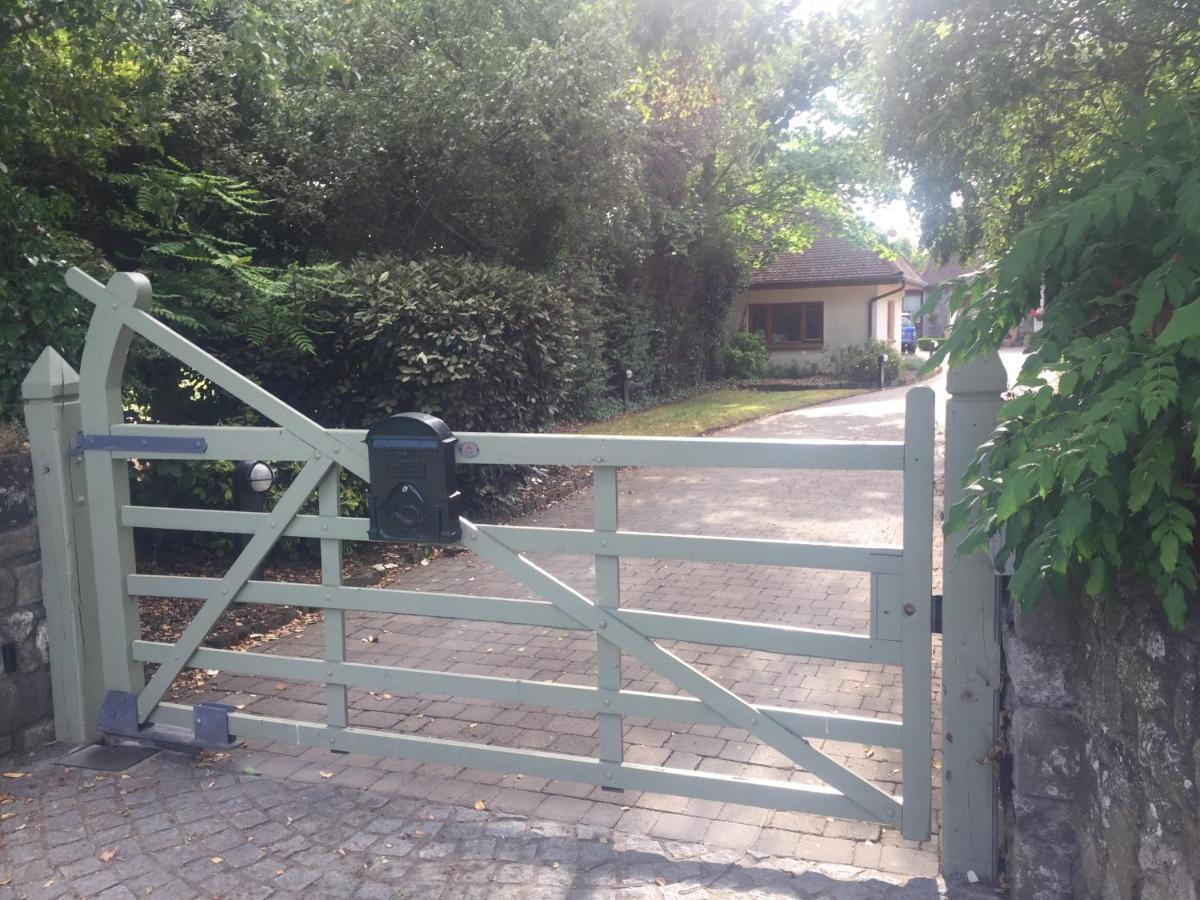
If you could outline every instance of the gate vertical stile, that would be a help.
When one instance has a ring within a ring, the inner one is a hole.
[[[132,656],[132,642],[140,638],[140,611],[137,603],[128,592],[126,578],[135,571],[136,559],[131,529],[121,526],[120,509],[130,503],[129,464],[125,459],[101,453],[87,453],[84,462],[88,486],[89,522],[93,545],[101,651],[106,689],[138,693],[145,683],[144,669]],[[112,304],[109,309],[98,303],[90,322],[81,363],[80,382],[81,423],[85,434],[110,435],[112,426],[124,422],[122,383],[126,360],[133,333],[114,312],[120,312],[120,304],[144,310],[151,308],[152,293],[149,280],[137,273],[118,273],[112,277],[106,290]]]
[[[601,547],[605,541],[603,534],[617,532],[619,522],[618,468],[609,466],[596,466],[593,470],[594,529],[600,536]],[[620,560],[618,556],[597,554],[594,559],[597,606],[616,608],[620,606]],[[623,761],[623,721],[620,715],[601,712],[598,716],[598,756],[601,761],[619,764]],[[602,691],[621,691],[621,651],[618,646],[597,634],[597,686]],[[607,706],[612,702],[609,697],[602,701]]]
[[[328,682],[326,687],[327,725],[331,728],[346,728],[348,723],[347,685],[332,682],[333,665],[344,662],[346,657],[345,614],[343,610],[326,607],[323,611],[324,640]],[[342,555],[340,539],[321,538],[320,546],[322,584],[328,588],[340,587],[342,578]],[[339,479],[341,468],[334,464],[318,486],[318,515],[323,518],[335,518],[339,515],[340,497]],[[322,522],[322,530],[328,530],[328,523]],[[327,592],[326,602],[332,597]]]
[[[903,483],[903,549],[901,583],[902,689],[902,834],[912,840],[928,840],[931,828],[932,744],[932,644],[931,623],[934,448],[934,393],[929,387],[918,387],[907,392],[906,403]]]

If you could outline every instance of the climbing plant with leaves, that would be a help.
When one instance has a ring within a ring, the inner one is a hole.
[[[1013,560],[1012,594],[1024,603],[1038,599],[1047,584],[1059,591],[1074,583],[1093,596],[1111,594],[1119,574],[1134,573],[1152,584],[1173,627],[1182,628],[1197,588],[1196,529],[1200,490],[1200,116],[1200,99],[1156,103],[1116,141],[1088,179],[1068,192],[1068,200],[1019,233],[1000,260],[960,280],[949,289],[950,307],[959,314],[953,334],[932,361],[963,362],[999,345],[1006,334],[1044,298],[1041,321],[1014,391],[1000,411],[997,427],[968,470],[965,496],[949,515],[947,529],[965,531],[963,553],[1000,539],[1000,561]]]

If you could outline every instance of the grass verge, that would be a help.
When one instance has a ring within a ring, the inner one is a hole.
[[[765,416],[863,393],[862,389],[824,389],[769,392],[737,388],[726,388],[707,392],[682,400],[631,413],[585,426],[579,433],[642,436],[695,436]]]

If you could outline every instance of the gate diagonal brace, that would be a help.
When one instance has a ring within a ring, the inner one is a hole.
[[[130,692],[110,690],[106,693],[98,716],[97,730],[108,736],[123,738],[142,744],[168,750],[196,754],[205,749],[226,750],[235,747],[239,741],[229,732],[229,715],[235,708],[230,705],[212,702],[201,702],[193,706],[193,727],[191,731],[182,727],[157,724],[139,725],[137,695]]]

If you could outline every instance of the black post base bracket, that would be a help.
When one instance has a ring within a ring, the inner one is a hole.
[[[98,718],[97,729],[105,735],[130,740],[144,745],[195,754],[205,749],[227,750],[236,746],[237,740],[229,731],[228,715],[235,707],[220,703],[203,702],[193,705],[193,728],[155,724],[140,724],[138,714],[136,694],[121,691],[107,691]]]

